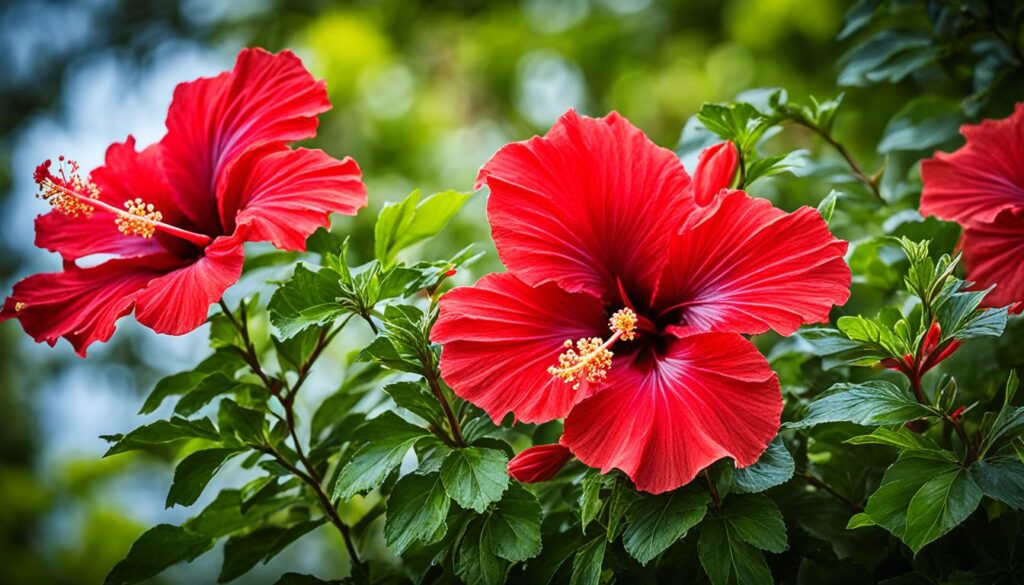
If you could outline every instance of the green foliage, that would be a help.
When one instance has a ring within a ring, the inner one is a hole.
[[[688,530],[697,525],[704,517],[710,499],[706,491],[696,491],[691,490],[673,492],[657,496],[643,496],[634,501],[627,515],[629,524],[623,536],[623,545],[627,552],[642,564],[646,564],[686,534]]]
[[[493,502],[499,499],[508,486],[508,476],[505,470],[508,460],[504,453],[493,449],[473,447],[452,450],[445,458],[440,469],[440,475],[449,496],[461,506],[481,513]]]
[[[765,336],[755,339],[778,373],[785,402],[782,429],[754,464],[741,468],[724,457],[679,489],[656,495],[638,492],[622,471],[599,472],[573,460],[551,481],[525,487],[507,475],[508,460],[517,450],[557,440],[561,423],[496,425],[484,412],[456,396],[441,377],[438,346],[430,341],[440,298],[456,280],[465,285],[485,271],[466,271],[478,257],[468,246],[450,255],[435,252],[474,240],[456,217],[472,196],[449,190],[383,204],[369,239],[369,222],[357,217],[345,230],[317,232],[302,256],[275,252],[247,257],[246,274],[271,273],[269,303],[252,296],[209,317],[211,355],[195,367],[160,379],[139,412],[167,415],[122,435],[108,435],[109,455],[135,451],[177,462],[165,505],[191,506],[215,496],[214,502],[180,526],[162,524],[144,532],[107,578],[107,583],[141,583],[177,563],[192,561],[223,542],[219,582],[241,579],[309,533],[330,533],[349,560],[345,582],[286,572],[280,585],[384,582],[542,583],[709,582],[713,585],[812,582],[975,583],[1011,581],[1018,566],[1019,512],[1024,504],[1024,408],[1016,395],[1020,329],[1005,307],[988,307],[985,292],[971,286],[955,252],[960,228],[917,213],[921,159],[958,146],[960,123],[993,116],[1020,84],[1019,9],[962,3],[861,0],[851,8],[840,36],[849,44],[836,84],[850,91],[794,99],[777,87],[746,92],[731,101],[706,103],[686,125],[678,150],[685,159],[716,141],[733,140],[741,158],[736,185],[787,210],[810,204],[838,236],[849,241],[854,294],[829,322],[789,337]],[[374,80],[403,70],[388,46],[346,63],[359,70],[359,88],[328,86],[343,108],[371,117],[382,92]],[[501,51],[493,31],[506,29],[506,13],[499,22],[482,25],[478,39],[452,38],[458,55],[472,55],[474,75],[494,62],[518,63],[518,58],[484,60],[480,51]],[[344,128],[370,128],[409,149],[423,121],[419,106],[389,123],[374,119]],[[642,88],[644,110],[662,91],[676,101],[682,93],[650,83],[647,73],[606,80],[625,95]],[[344,9],[334,16],[341,32],[310,34],[314,48],[329,38],[368,38],[364,23]],[[232,481],[225,469],[244,468],[246,484],[202,497],[211,485]],[[585,56],[609,30],[594,26],[574,50]],[[731,27],[762,15],[756,1],[730,15]],[[409,46],[421,46],[415,28],[404,21],[391,24],[410,33]],[[327,385],[320,394],[300,391],[309,379]],[[487,71],[496,86],[524,86]],[[681,75],[679,63],[651,63]],[[559,32],[537,37],[558,46]],[[897,86],[889,101],[881,83]],[[594,3],[594,14],[615,11]],[[373,18],[394,19],[389,8]],[[615,59],[595,54],[602,67]]]

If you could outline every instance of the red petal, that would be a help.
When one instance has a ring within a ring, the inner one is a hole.
[[[694,194],[696,203],[701,206],[706,206],[723,190],[731,187],[739,164],[739,155],[735,145],[730,140],[710,147],[701,152],[694,175]]]
[[[569,292],[587,292],[611,302],[619,300],[617,279],[621,280],[629,294],[644,301],[648,300],[665,257],[668,240],[693,207],[689,178],[675,154],[654,144],[640,131],[615,112],[602,119],[582,117],[570,109],[545,136],[504,146],[481,170],[477,185],[487,184],[491,191],[487,209],[494,239],[501,260],[510,271],[529,285],[554,282]]]
[[[269,152],[255,150],[236,160],[230,167],[219,199],[223,221],[229,234],[239,227],[244,227],[246,240],[270,240],[277,248],[304,251],[306,240],[318,227],[329,227],[331,213],[353,215],[368,202],[358,165],[350,157],[340,161],[319,150],[298,149]]]
[[[519,419],[527,423],[544,422],[563,417],[583,393],[549,374],[547,368],[556,364],[566,339],[608,335],[608,330],[602,303],[589,295],[567,293],[552,284],[531,287],[512,275],[505,273],[485,276],[473,286],[457,288],[444,295],[440,301],[440,314],[431,334],[432,341],[444,344],[440,364],[442,376],[458,395],[486,411],[497,424],[510,411]]]
[[[35,275],[18,282],[0,313],[0,321],[12,318],[19,319],[25,331],[38,342],[47,341],[52,347],[60,337],[67,338],[78,354],[84,357],[88,346],[95,341],[105,342],[113,335],[116,320],[130,312],[139,293],[153,280],[179,264],[180,260],[169,255],[155,255],[126,259],[115,259],[90,268],[72,267],[62,272]]]
[[[138,297],[136,315],[138,321],[159,333],[179,335],[192,331],[205,322],[210,305],[219,301],[225,290],[238,281],[242,271],[244,253],[241,241],[237,237],[217,237],[205,250],[202,257],[190,264],[153,280]]]
[[[788,336],[805,323],[827,321],[831,306],[843,304],[849,296],[851,273],[843,258],[848,244],[833,237],[819,214],[807,206],[789,214],[774,208],[769,201],[750,197],[741,190],[721,195],[695,222],[690,223],[671,244],[670,258],[661,279],[655,305],[666,316],[681,310],[680,322],[688,330],[757,334],[772,329]]]
[[[177,86],[167,119],[168,133],[161,142],[165,168],[176,198],[184,212],[206,233],[219,233],[223,226],[219,225],[215,192],[222,173],[230,161],[246,150],[270,143],[294,141],[314,136],[318,122],[316,116],[330,108],[324,82],[315,80],[295,55],[287,50],[275,55],[261,49],[244,49],[239,53],[234,69],[212,78],[203,78]]]
[[[921,200],[921,213],[959,222],[965,225],[974,225],[993,221],[1001,211],[1024,206],[1024,134],[1024,104],[1018,104],[1013,114],[1003,120],[986,120],[977,125],[964,125],[961,130],[967,141],[963,147],[952,153],[937,153],[934,158],[921,162],[921,174],[924,185]]]
[[[508,464],[509,475],[522,483],[533,483],[547,481],[554,477],[571,457],[571,452],[563,446],[558,444],[531,447],[516,455]]]
[[[965,228],[961,244],[968,279],[976,283],[975,288],[987,288],[995,284],[995,289],[988,294],[983,303],[988,306],[1005,306],[1024,299],[1024,246],[1024,208],[999,214],[994,223]]]
[[[69,217],[55,210],[36,218],[36,246],[60,253],[64,261],[72,261],[94,254],[116,254],[124,256],[140,256],[163,251],[159,238],[150,239],[126,236],[119,231],[115,223],[116,215],[97,208],[90,216]],[[104,165],[94,170],[91,175],[92,181],[100,188],[102,200],[120,208],[127,199],[141,198],[161,212],[168,223],[175,223],[179,215],[171,197],[159,163],[159,148],[155,144],[140,152],[136,151],[134,138],[129,136],[124,143],[115,143],[108,148]]]
[[[585,464],[606,473],[613,468],[621,469],[631,478],[639,490],[657,494],[688,484],[703,468],[724,457],[732,457],[740,468],[754,463],[778,431],[783,404],[778,381],[765,360],[749,341],[738,335],[711,333],[673,340],[662,355],[639,354],[621,359],[609,374],[607,383],[597,393],[576,405],[566,420],[562,442]]]

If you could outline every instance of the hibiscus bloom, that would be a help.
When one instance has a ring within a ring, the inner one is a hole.
[[[986,296],[985,303],[991,306],[1001,306],[1024,300],[1024,265],[1020,260],[1024,252],[1024,103],[1017,105],[1013,114],[1003,120],[985,120],[976,125],[965,125],[960,129],[967,141],[963,147],[952,153],[939,152],[932,158],[922,162],[921,173],[924,185],[921,200],[921,213],[960,223],[963,228],[962,247],[968,278],[983,288],[995,286],[994,290]]]
[[[487,275],[473,286],[454,289],[442,298],[432,340],[442,343],[441,373],[457,394],[485,410],[498,423],[511,411],[518,420],[534,424],[565,417],[562,445],[589,467],[623,470],[641,491],[660,493],[688,483],[703,467],[729,456],[741,467],[754,463],[778,431],[783,402],[777,377],[746,335],[773,330],[789,335],[804,323],[825,321],[833,304],[846,302],[851,276],[843,257],[847,244],[832,237],[818,212],[808,207],[788,214],[741,191],[720,191],[702,206],[695,201],[691,180],[675,154],[657,146],[616,112],[597,120],[568,111],[545,136],[505,146],[481,169],[477,184],[490,187],[488,213],[498,254],[509,272]],[[562,456],[551,448],[529,456],[557,460]]]
[[[35,176],[42,197],[55,208],[36,220],[36,245],[60,254],[66,264],[62,272],[33,275],[17,283],[0,312],[0,321],[16,317],[35,340],[52,344],[65,337],[82,357],[91,343],[110,339],[118,319],[134,310],[137,321],[158,332],[177,335],[189,332],[205,322],[208,310],[241,275],[244,241],[268,241],[282,250],[304,250],[307,237],[319,226],[328,226],[330,213],[352,214],[366,205],[366,193],[357,164],[349,158],[339,161],[318,150],[288,148],[287,142],[314,137],[320,114],[330,108],[324,82],[315,80],[291,52],[271,54],[261,49],[242,50],[232,71],[177,86],[167,117],[167,133],[161,141],[138,152],[133,137],[109,147],[104,164],[83,178],[76,164],[61,158],[56,170],[49,160],[38,167]],[[97,254],[116,256],[99,264],[80,266],[76,261]]]

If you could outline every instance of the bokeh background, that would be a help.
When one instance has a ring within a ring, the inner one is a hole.
[[[33,196],[32,170],[39,161],[64,153],[90,169],[101,161],[107,145],[131,133],[143,144],[159,140],[175,83],[229,69],[239,48],[249,46],[295,50],[316,76],[326,78],[334,109],[322,117],[316,145],[334,155],[353,155],[364,169],[372,207],[358,219],[335,222],[338,231],[353,231],[353,255],[369,257],[375,209],[418,188],[428,193],[447,188],[471,190],[477,168],[502,144],[543,132],[568,106],[596,116],[617,109],[664,147],[676,147],[684,122],[706,101],[726,101],[747,88],[783,86],[792,98],[835,95],[839,57],[849,46],[834,40],[848,6],[840,0],[512,0],[333,2],[322,0],[11,0],[0,3],[0,287],[4,295],[17,279],[39,271],[59,269],[59,258],[33,247],[33,218],[47,207]],[[135,414],[156,378],[197,363],[205,350],[205,330],[178,338],[158,336],[125,319],[112,342],[92,347],[89,360],[80,360],[63,341],[54,348],[34,344],[14,321],[0,324],[0,583],[98,583],[146,526],[188,518],[190,510],[163,508],[173,457],[121,455],[104,460],[102,435],[126,431],[147,421]],[[887,119],[913,95],[908,88],[887,86],[849,92],[835,133],[872,168],[879,162],[871,155]],[[285,568],[329,576],[343,574],[344,559],[328,531],[319,531],[240,582],[272,582]],[[436,246],[453,250],[475,241],[488,250],[483,198],[478,196]],[[218,551],[159,576],[159,583],[214,583],[219,565]],[[828,191],[791,192],[769,185],[764,189],[785,207],[820,200]],[[794,132],[788,146],[821,149],[811,135]],[[497,264],[492,252],[475,269],[479,273]],[[226,472],[217,481],[232,484],[238,477]]]

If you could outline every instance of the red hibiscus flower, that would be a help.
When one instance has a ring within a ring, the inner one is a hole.
[[[474,286],[455,289],[442,297],[433,340],[442,344],[441,373],[457,394],[484,409],[497,422],[510,412],[520,421],[537,423],[565,417],[562,445],[585,464],[603,470],[622,469],[642,491],[659,493],[684,485],[711,462],[731,456],[739,467],[753,464],[779,429],[782,402],[778,381],[765,359],[744,336],[772,330],[791,335],[802,323],[826,321],[831,306],[848,299],[851,274],[843,259],[847,244],[832,237],[817,211],[806,207],[788,214],[740,191],[720,191],[702,206],[695,202],[691,181],[675,154],[654,144],[616,112],[600,120],[569,112],[545,136],[505,146],[482,169],[477,182],[490,188],[488,214],[499,256],[510,272],[485,276]]]
[[[41,197],[55,208],[36,222],[36,245],[61,254],[66,266],[62,272],[35,275],[18,282],[0,313],[0,321],[16,317],[35,340],[53,345],[64,336],[82,357],[91,343],[110,339],[118,319],[134,310],[138,321],[158,332],[178,335],[193,330],[205,321],[208,309],[241,276],[244,241],[269,241],[282,250],[304,250],[306,238],[319,226],[328,226],[330,213],[353,214],[366,204],[366,193],[357,164],[352,159],[336,160],[319,150],[290,149],[286,143],[315,136],[318,115],[330,108],[323,81],[316,81],[290,51],[274,55],[261,49],[242,50],[232,71],[177,86],[167,117],[167,133],[161,141],[138,152],[132,137],[107,149],[105,164],[83,179],[76,164],[61,158],[57,170],[48,160],[35,171]],[[116,255],[102,263],[82,268],[75,261],[96,254]]]
[[[1024,252],[1024,104],[1018,104],[1011,116],[1001,120],[986,120],[977,125],[964,125],[961,130],[967,144],[953,153],[936,153],[935,157],[922,162],[921,173],[924,185],[921,200],[921,214],[957,222],[964,228],[961,242],[968,278],[983,288],[996,287],[984,300],[988,306],[1001,306],[1024,300],[1024,264],[1020,260]]]

